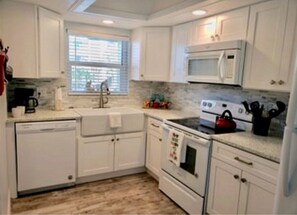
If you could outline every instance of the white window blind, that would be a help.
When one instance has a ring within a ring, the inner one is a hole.
[[[98,38],[100,37],[68,33],[68,41],[69,49],[68,47],[69,56],[68,54],[69,94],[85,94],[98,93],[100,90],[100,84],[107,79],[109,85],[109,89],[112,94],[128,94],[128,50],[129,42],[125,40]]]

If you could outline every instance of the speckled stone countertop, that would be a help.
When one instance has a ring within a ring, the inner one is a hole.
[[[82,118],[79,114],[75,112],[75,109],[67,109],[63,111],[57,111],[45,109],[37,109],[35,113],[25,114],[24,116],[16,118],[12,117],[12,113],[8,113],[7,123],[14,122],[24,122],[37,121],[52,120],[56,120],[73,119]],[[161,120],[170,119],[182,118],[189,117],[197,116],[197,114],[175,110],[152,109],[146,109],[131,107],[139,110],[143,112],[148,116],[151,117]]]
[[[251,153],[267,159],[278,163],[280,162],[280,157],[282,144],[282,140],[281,138],[273,137],[267,137],[255,135],[250,132],[239,132],[237,133],[231,133],[227,134],[213,135],[213,139],[223,143],[234,147]]]
[[[14,122],[27,122],[36,121],[55,120],[75,119],[82,117],[74,111],[70,109],[67,109],[62,111],[58,111],[42,109],[37,109],[35,113],[28,113],[23,116],[16,118],[14,116],[13,118],[11,113],[8,114],[7,123]]]
[[[158,109],[141,109],[147,116],[155,118],[160,120],[173,119],[184,118],[191,117],[195,117],[200,116],[196,113],[188,112],[183,112],[178,110],[174,110]]]

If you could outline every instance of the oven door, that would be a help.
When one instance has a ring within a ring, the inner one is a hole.
[[[168,158],[168,153],[167,141],[170,129],[175,129],[168,127],[165,123],[162,126],[163,129],[162,134],[162,157],[161,166],[163,171],[164,171],[195,192],[201,196],[205,195],[206,180],[208,168],[210,141],[184,132],[185,134],[183,142],[183,146],[186,150],[185,163],[182,163],[178,166],[171,162]],[[180,130],[177,131],[181,132]]]

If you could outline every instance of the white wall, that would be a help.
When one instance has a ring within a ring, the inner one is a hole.
[[[7,155],[6,142],[6,138],[5,123],[7,115],[6,94],[0,96],[0,148],[0,214],[10,214],[10,199],[8,185],[7,163]],[[2,28],[1,25],[1,15],[0,17],[0,39],[1,37]],[[0,1],[0,15],[1,13],[1,0]],[[4,42],[3,40],[4,44],[5,46],[5,40]]]

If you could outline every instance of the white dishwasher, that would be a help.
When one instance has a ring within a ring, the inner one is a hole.
[[[76,151],[76,120],[68,120],[66,121],[53,121],[43,122],[21,123],[16,123],[16,130],[17,176],[17,188],[19,194],[28,193],[66,186],[73,185],[75,181]]]

